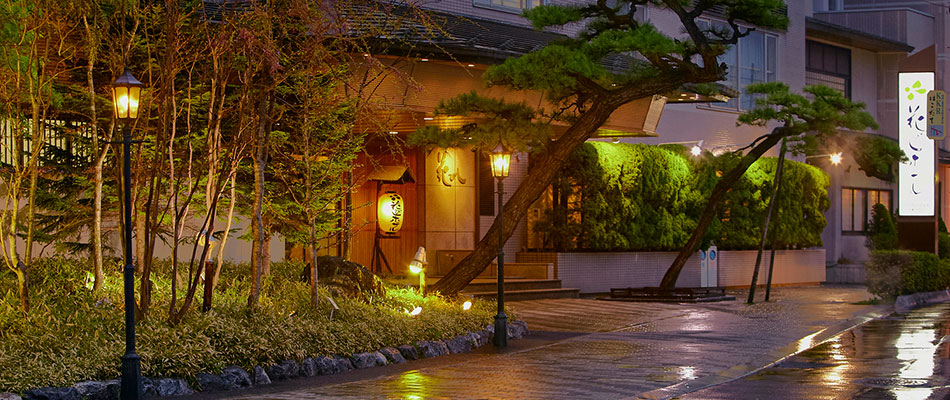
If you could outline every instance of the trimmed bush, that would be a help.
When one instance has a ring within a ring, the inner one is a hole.
[[[872,217],[867,229],[868,233],[868,237],[867,241],[869,249],[874,250],[895,250],[898,246],[898,236],[897,227],[893,217],[889,210],[882,204],[878,203],[873,206],[872,211]]]
[[[708,153],[698,157],[692,157],[684,146],[655,146],[639,144],[588,142],[576,150],[565,164],[555,188],[557,204],[536,226],[558,250],[627,251],[672,251],[681,248],[696,226],[709,194],[719,179],[718,175],[733,168],[740,161],[734,154],[715,157]],[[830,205],[827,195],[828,177],[820,169],[786,159],[782,190],[772,222],[774,237],[781,247],[812,247],[821,245],[821,233],[826,223],[823,213]],[[712,240],[722,249],[757,249],[761,233],[761,224],[771,195],[777,158],[763,158],[754,163],[725,197],[718,216],[705,235],[704,248]]]
[[[882,298],[893,298],[897,296],[923,292],[944,290],[950,287],[950,260],[942,259],[931,253],[923,252],[884,250],[872,251],[871,257],[866,266],[868,291]]]

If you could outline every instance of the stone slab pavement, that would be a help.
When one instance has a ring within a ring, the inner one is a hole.
[[[360,371],[348,378],[345,373],[336,378],[300,379],[255,391],[214,396],[247,399],[392,399],[583,399],[670,398],[743,377],[812,347],[858,325],[891,312],[892,306],[857,305],[852,303],[871,298],[863,286],[779,287],[773,290],[772,302],[745,305],[745,291],[732,291],[738,300],[718,303],[685,304],[612,302],[589,299],[560,299],[511,302],[510,309],[517,318],[526,320],[533,335],[528,339],[512,340],[509,349],[497,352],[489,345],[469,354],[461,354]]]

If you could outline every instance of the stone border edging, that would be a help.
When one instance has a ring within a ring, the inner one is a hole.
[[[919,307],[941,303],[950,302],[950,290],[916,293],[908,295],[898,296],[895,302],[894,307],[896,312],[903,313]]]
[[[429,340],[393,347],[388,347],[372,352],[356,353],[349,357],[336,355],[305,358],[300,364],[291,359],[266,367],[256,366],[249,372],[238,366],[226,366],[220,374],[199,373],[195,376],[201,392],[226,391],[269,385],[272,381],[335,374],[351,370],[403,363],[407,361],[453,354],[469,352],[490,342],[494,334],[494,325],[489,325],[479,331],[466,333],[447,340]],[[104,381],[83,381],[68,387],[51,387],[31,389],[23,392],[21,396],[11,393],[0,393],[0,400],[111,400],[119,398],[120,379]],[[143,389],[145,398],[190,395],[196,392],[183,378],[151,378],[143,377]],[[508,323],[508,337],[512,339],[521,338],[529,334],[526,321],[521,320]]]

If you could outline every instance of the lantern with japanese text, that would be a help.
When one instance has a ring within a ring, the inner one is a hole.
[[[380,196],[377,202],[377,220],[379,228],[384,234],[390,235],[394,235],[401,229],[404,222],[404,203],[402,197],[395,192],[389,191]]]

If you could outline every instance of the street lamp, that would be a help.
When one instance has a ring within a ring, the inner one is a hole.
[[[830,163],[834,165],[838,165],[842,162],[843,158],[842,152],[836,152],[834,153],[824,154],[808,156],[805,157],[806,160],[812,158],[828,157]]]
[[[498,179],[497,189],[498,195],[498,215],[499,237],[499,248],[497,258],[498,267],[497,268],[497,304],[498,310],[495,318],[494,339],[493,341],[495,346],[501,348],[507,347],[507,318],[504,312],[504,253],[503,248],[504,244],[503,219],[503,178],[508,177],[511,153],[506,150],[500,143],[492,152],[491,159],[492,175]]]
[[[703,147],[704,141],[702,138],[701,140],[691,141],[667,142],[661,143],[658,145],[682,144],[684,145],[687,144],[693,144],[690,149],[690,153],[694,156],[698,156],[702,154]]]
[[[419,292],[423,295],[425,292],[426,288],[425,265],[427,264],[426,257],[426,251],[424,247],[420,246],[409,266],[409,269],[411,273],[419,275]]]
[[[135,78],[126,67],[123,74],[113,82],[113,105],[116,120],[124,124],[122,143],[124,154],[123,160],[124,226],[125,259],[124,276],[124,286],[126,329],[126,351],[122,358],[121,390],[120,395],[122,399],[138,399],[142,397],[142,385],[140,363],[140,358],[135,352],[134,279],[134,268],[132,258],[131,175],[130,165],[132,140],[130,126],[138,116],[140,97],[144,84]]]

